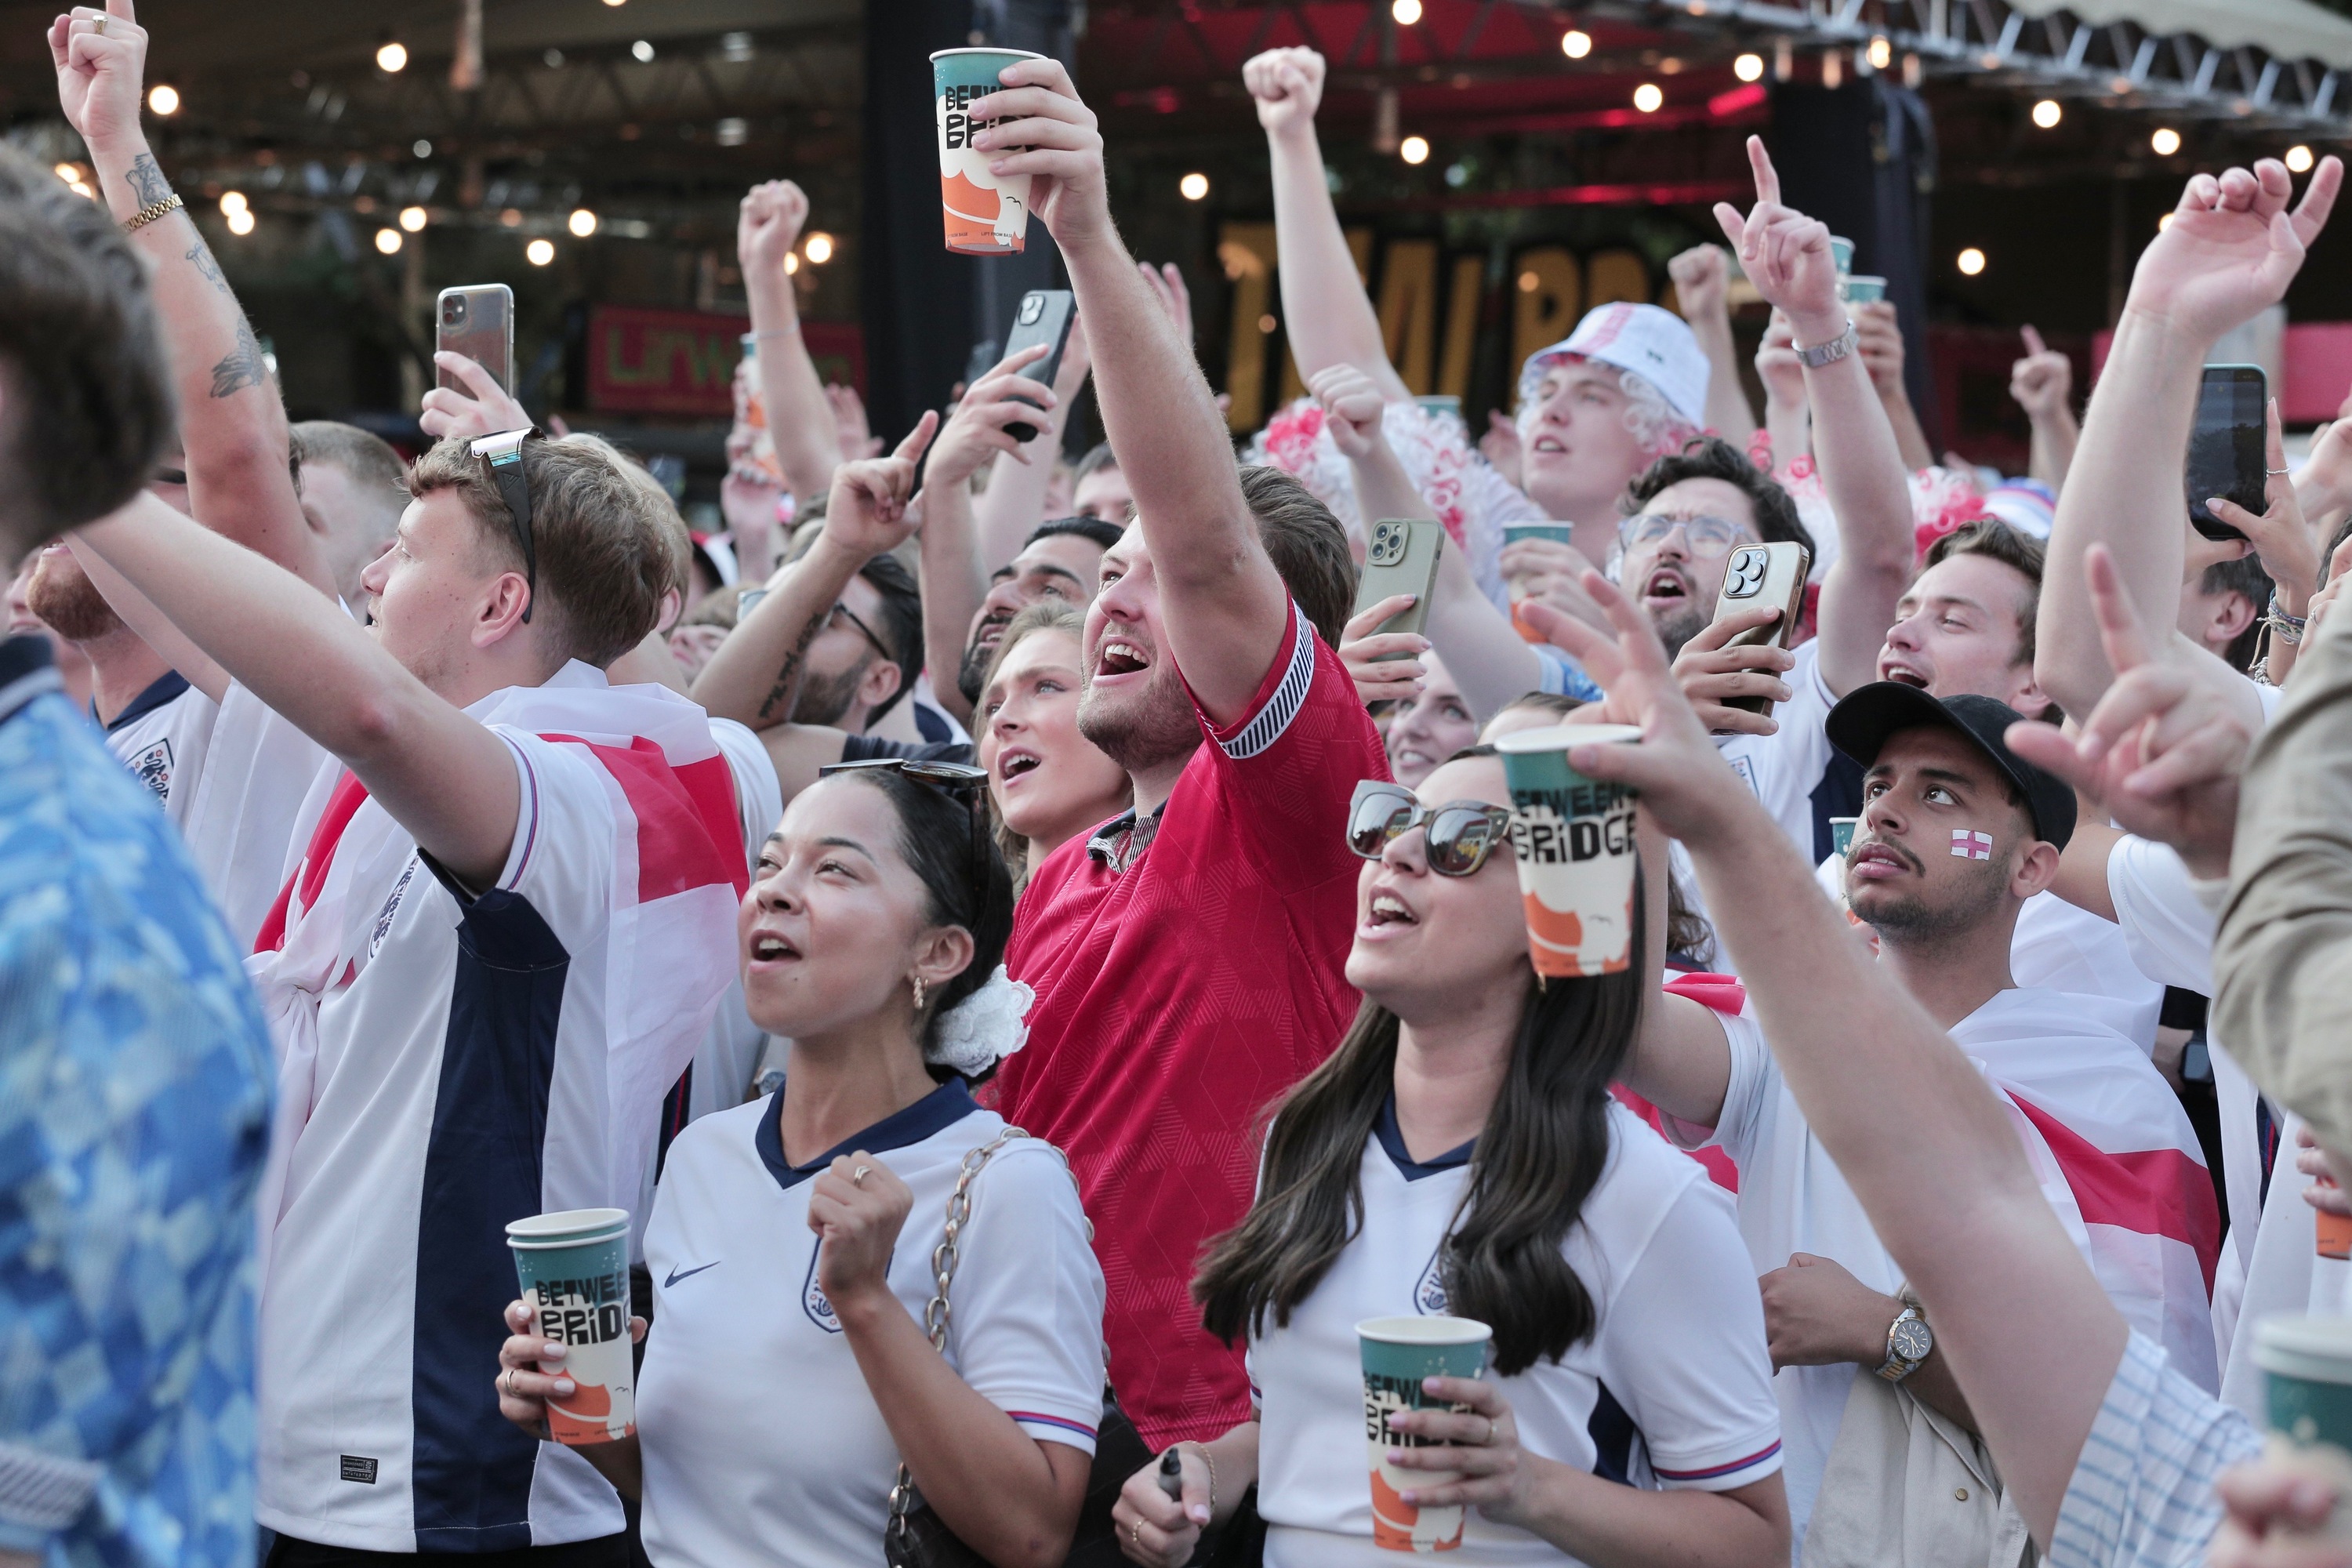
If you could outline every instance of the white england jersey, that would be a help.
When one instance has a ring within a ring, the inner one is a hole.
[[[806,1218],[812,1181],[835,1156],[864,1149],[912,1188],[912,1205],[888,1268],[891,1291],[919,1322],[934,1289],[929,1268],[963,1158],[1004,1126],[956,1080],[799,1166],[785,1163],[776,1096],[701,1119],[672,1144],[646,1242],[656,1303],[636,1397],[644,1479],[643,1543],[658,1568],[722,1568],[784,1562],[800,1568],[876,1568],[898,1452],[816,1276],[819,1238]],[[961,1235],[945,1358],[965,1382],[1035,1438],[1092,1453],[1101,1407],[1103,1282],[1074,1180],[1057,1152],[1039,1140],[1017,1140],[999,1150],[971,1185],[971,1218]]]
[[[152,792],[175,826],[184,822],[195,777],[202,768],[220,708],[175,671],[166,671],[104,726],[107,748]]]
[[[503,690],[468,709],[508,744],[520,785],[512,851],[492,887],[478,894],[457,885],[347,773],[323,770],[307,806],[302,863],[250,966],[282,1052],[277,1128],[260,1202],[266,1256],[258,1351],[257,1518],[268,1528],[307,1542],[394,1552],[499,1551],[613,1535],[624,1526],[617,1496],[577,1454],[534,1441],[498,1415],[493,1381],[517,1277],[503,1226],[523,1215],[635,1203],[664,1092],[683,1070],[733,969],[733,915],[746,873],[731,786],[699,708],[657,687],[609,688],[602,673],[574,662],[541,688]]]
[[[1750,1484],[1780,1469],[1780,1412],[1774,1398],[1759,1290],[1727,1194],[1628,1110],[1610,1103],[1608,1162],[1563,1249],[1596,1305],[1597,1331],[1561,1358],[1498,1380],[1528,1452],[1641,1488],[1723,1490]],[[1259,1508],[1269,1525],[1265,1559],[1271,1568],[1386,1568],[1395,1555],[1374,1545],[1357,1322],[1370,1317],[1447,1312],[1437,1253],[1468,1193],[1470,1145],[1419,1163],[1403,1148],[1391,1101],[1360,1163],[1362,1224],[1310,1295],[1248,1350],[1253,1388],[1261,1410]],[[1471,1510],[1454,1559],[1464,1564],[1562,1563],[1573,1561],[1531,1532],[1491,1522]]]

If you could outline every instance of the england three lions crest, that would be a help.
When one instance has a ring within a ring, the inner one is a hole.
[[[168,802],[173,772],[173,759],[168,738],[156,742],[131,760],[129,766],[134,776],[151,789],[161,802]]]

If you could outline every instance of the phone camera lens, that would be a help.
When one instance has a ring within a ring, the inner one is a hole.
[[[466,314],[465,301],[462,297],[452,297],[443,302],[443,318],[446,323],[454,325],[463,321]]]

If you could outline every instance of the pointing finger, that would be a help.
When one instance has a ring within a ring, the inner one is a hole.
[[[1778,205],[1780,200],[1780,186],[1775,167],[1760,136],[1751,135],[1748,140],[1748,152],[1759,201]]]
[[[2047,352],[2046,344],[2034,326],[2028,324],[2021,328],[2021,336],[2029,354],[2039,355]]]
[[[911,463],[919,460],[939,426],[939,416],[936,410],[926,410],[918,423],[894,451],[893,457]]]

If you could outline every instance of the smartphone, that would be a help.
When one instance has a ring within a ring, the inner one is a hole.
[[[1778,619],[1767,625],[1735,635],[1724,646],[1785,647],[1800,616],[1811,555],[1804,544],[1791,541],[1739,546],[1729,556],[1715,616],[1718,619],[1729,613],[1769,605],[1780,612]],[[1755,696],[1727,699],[1724,705],[1759,714],[1767,713],[1772,704],[1769,698]]]
[[[1431,520],[1386,520],[1373,523],[1354,609],[1357,615],[1384,598],[1402,594],[1414,595],[1414,604],[1374,627],[1371,635],[1392,633],[1422,634],[1445,537],[1443,523]],[[1403,652],[1380,656],[1383,660],[1413,657]]]
[[[1000,361],[1019,351],[1044,343],[1051,350],[1045,358],[1021,369],[1016,374],[1050,388],[1057,374],[1076,313],[1074,294],[1067,289],[1030,290],[1023,297]],[[1003,426],[1007,433],[1024,443],[1035,437],[1041,427],[1024,422],[1012,422]]]
[[[440,291],[437,301],[436,349],[463,354],[483,366],[510,397],[514,393],[514,314],[512,291],[505,283],[455,287]],[[437,384],[470,395],[467,388],[446,369],[437,375]]]
[[[2266,380],[2262,368],[2245,363],[2204,366],[2186,463],[2186,491],[2191,525],[2205,538],[2220,541],[2242,539],[2242,531],[2219,521],[2204,504],[2208,498],[2221,497],[2258,515],[2265,510]]]

